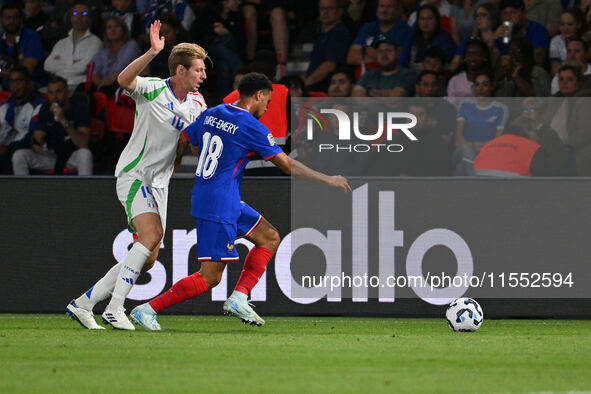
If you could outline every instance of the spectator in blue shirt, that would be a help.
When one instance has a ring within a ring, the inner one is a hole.
[[[353,65],[367,64],[376,61],[376,51],[372,46],[380,35],[385,35],[397,42],[401,42],[407,35],[410,30],[409,26],[401,18],[401,8],[397,0],[379,0],[376,15],[377,19],[362,26],[347,54],[347,63]]]
[[[473,160],[483,146],[489,141],[502,134],[509,116],[508,108],[502,103],[495,101],[492,97],[494,82],[492,74],[486,71],[476,73],[474,85],[476,100],[469,99],[461,103],[458,112],[455,142],[456,147],[452,160],[455,170],[455,175],[461,176],[474,175]]]
[[[506,25],[501,25],[500,31],[501,37],[496,40],[495,46],[504,56],[508,51],[508,46],[503,43],[503,36],[510,36],[512,40],[517,37],[525,37],[532,45],[534,49],[535,64],[544,67],[548,59],[548,50],[550,42],[550,37],[546,28],[542,25],[536,22],[527,19],[525,7],[523,0],[502,0],[500,4],[501,18],[503,22],[511,22],[513,25],[511,31]]]
[[[41,39],[37,33],[29,29],[23,27],[22,18],[23,20],[22,12],[16,4],[5,4],[1,9],[1,21],[4,32],[1,37],[0,42],[0,75],[4,90],[7,90],[8,84],[8,77],[10,70],[19,65],[24,66],[33,75],[33,79],[39,82],[42,72],[37,66],[43,55]]]
[[[344,64],[347,50],[351,41],[351,37],[349,32],[341,20],[343,11],[339,0],[319,0],[319,17],[321,24],[321,30],[315,40],[304,82],[309,91],[327,91],[331,75],[339,64]]]
[[[434,46],[442,49],[446,55],[446,62],[450,62],[456,50],[454,40],[441,28],[439,12],[437,8],[426,3],[417,10],[417,22],[413,28],[412,33],[407,37],[398,62],[404,67],[408,67],[416,70],[420,70],[427,49]]]

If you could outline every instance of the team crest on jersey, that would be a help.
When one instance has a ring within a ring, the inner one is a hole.
[[[234,248],[234,245],[228,242],[227,245],[228,252],[232,252]]]
[[[270,132],[267,136],[269,143],[272,146],[274,146],[276,143],[274,139],[274,138]]]

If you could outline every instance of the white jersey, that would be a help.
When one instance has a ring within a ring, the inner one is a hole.
[[[136,89],[128,94],[136,101],[136,114],[133,131],[130,140],[120,156],[115,173],[116,178],[126,174],[155,188],[166,188],[173,173],[176,153],[180,133],[206,109],[205,101],[200,93],[188,93],[185,101],[181,104],[178,100],[173,90],[169,79],[149,78],[137,77]]]

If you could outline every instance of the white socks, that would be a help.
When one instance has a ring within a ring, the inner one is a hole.
[[[139,242],[135,242],[122,264],[115,281],[115,285],[110,303],[105,310],[113,311],[123,307],[124,300],[130,292],[132,287],[135,283],[145,263],[151,254],[151,251]]]
[[[76,299],[75,302],[77,306],[92,312],[92,310],[97,303],[104,300],[112,294],[118,275],[124,263],[118,263],[111,268],[98,282],[85,293]]]

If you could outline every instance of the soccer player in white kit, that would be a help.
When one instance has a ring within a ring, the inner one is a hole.
[[[157,257],[165,229],[167,204],[168,183],[187,145],[185,138],[179,138],[183,130],[196,119],[198,115],[206,109],[206,103],[197,89],[206,77],[204,60],[208,55],[199,45],[183,42],[174,47],[168,61],[171,78],[164,80],[157,78],[145,78],[137,76],[164,47],[164,37],[160,37],[160,21],[155,21],[150,28],[151,49],[127,66],[118,76],[118,82],[136,102],[136,116],[131,137],[118,162],[115,174],[117,178],[117,195],[127,214],[129,230],[134,233],[134,244],[125,259],[111,268],[95,285],[67,306],[66,314],[88,329],[104,329],[94,319],[92,310],[95,304],[113,295],[102,316],[104,322],[118,329],[135,330],[134,326],[127,318],[123,304],[138,276],[152,267]]]

